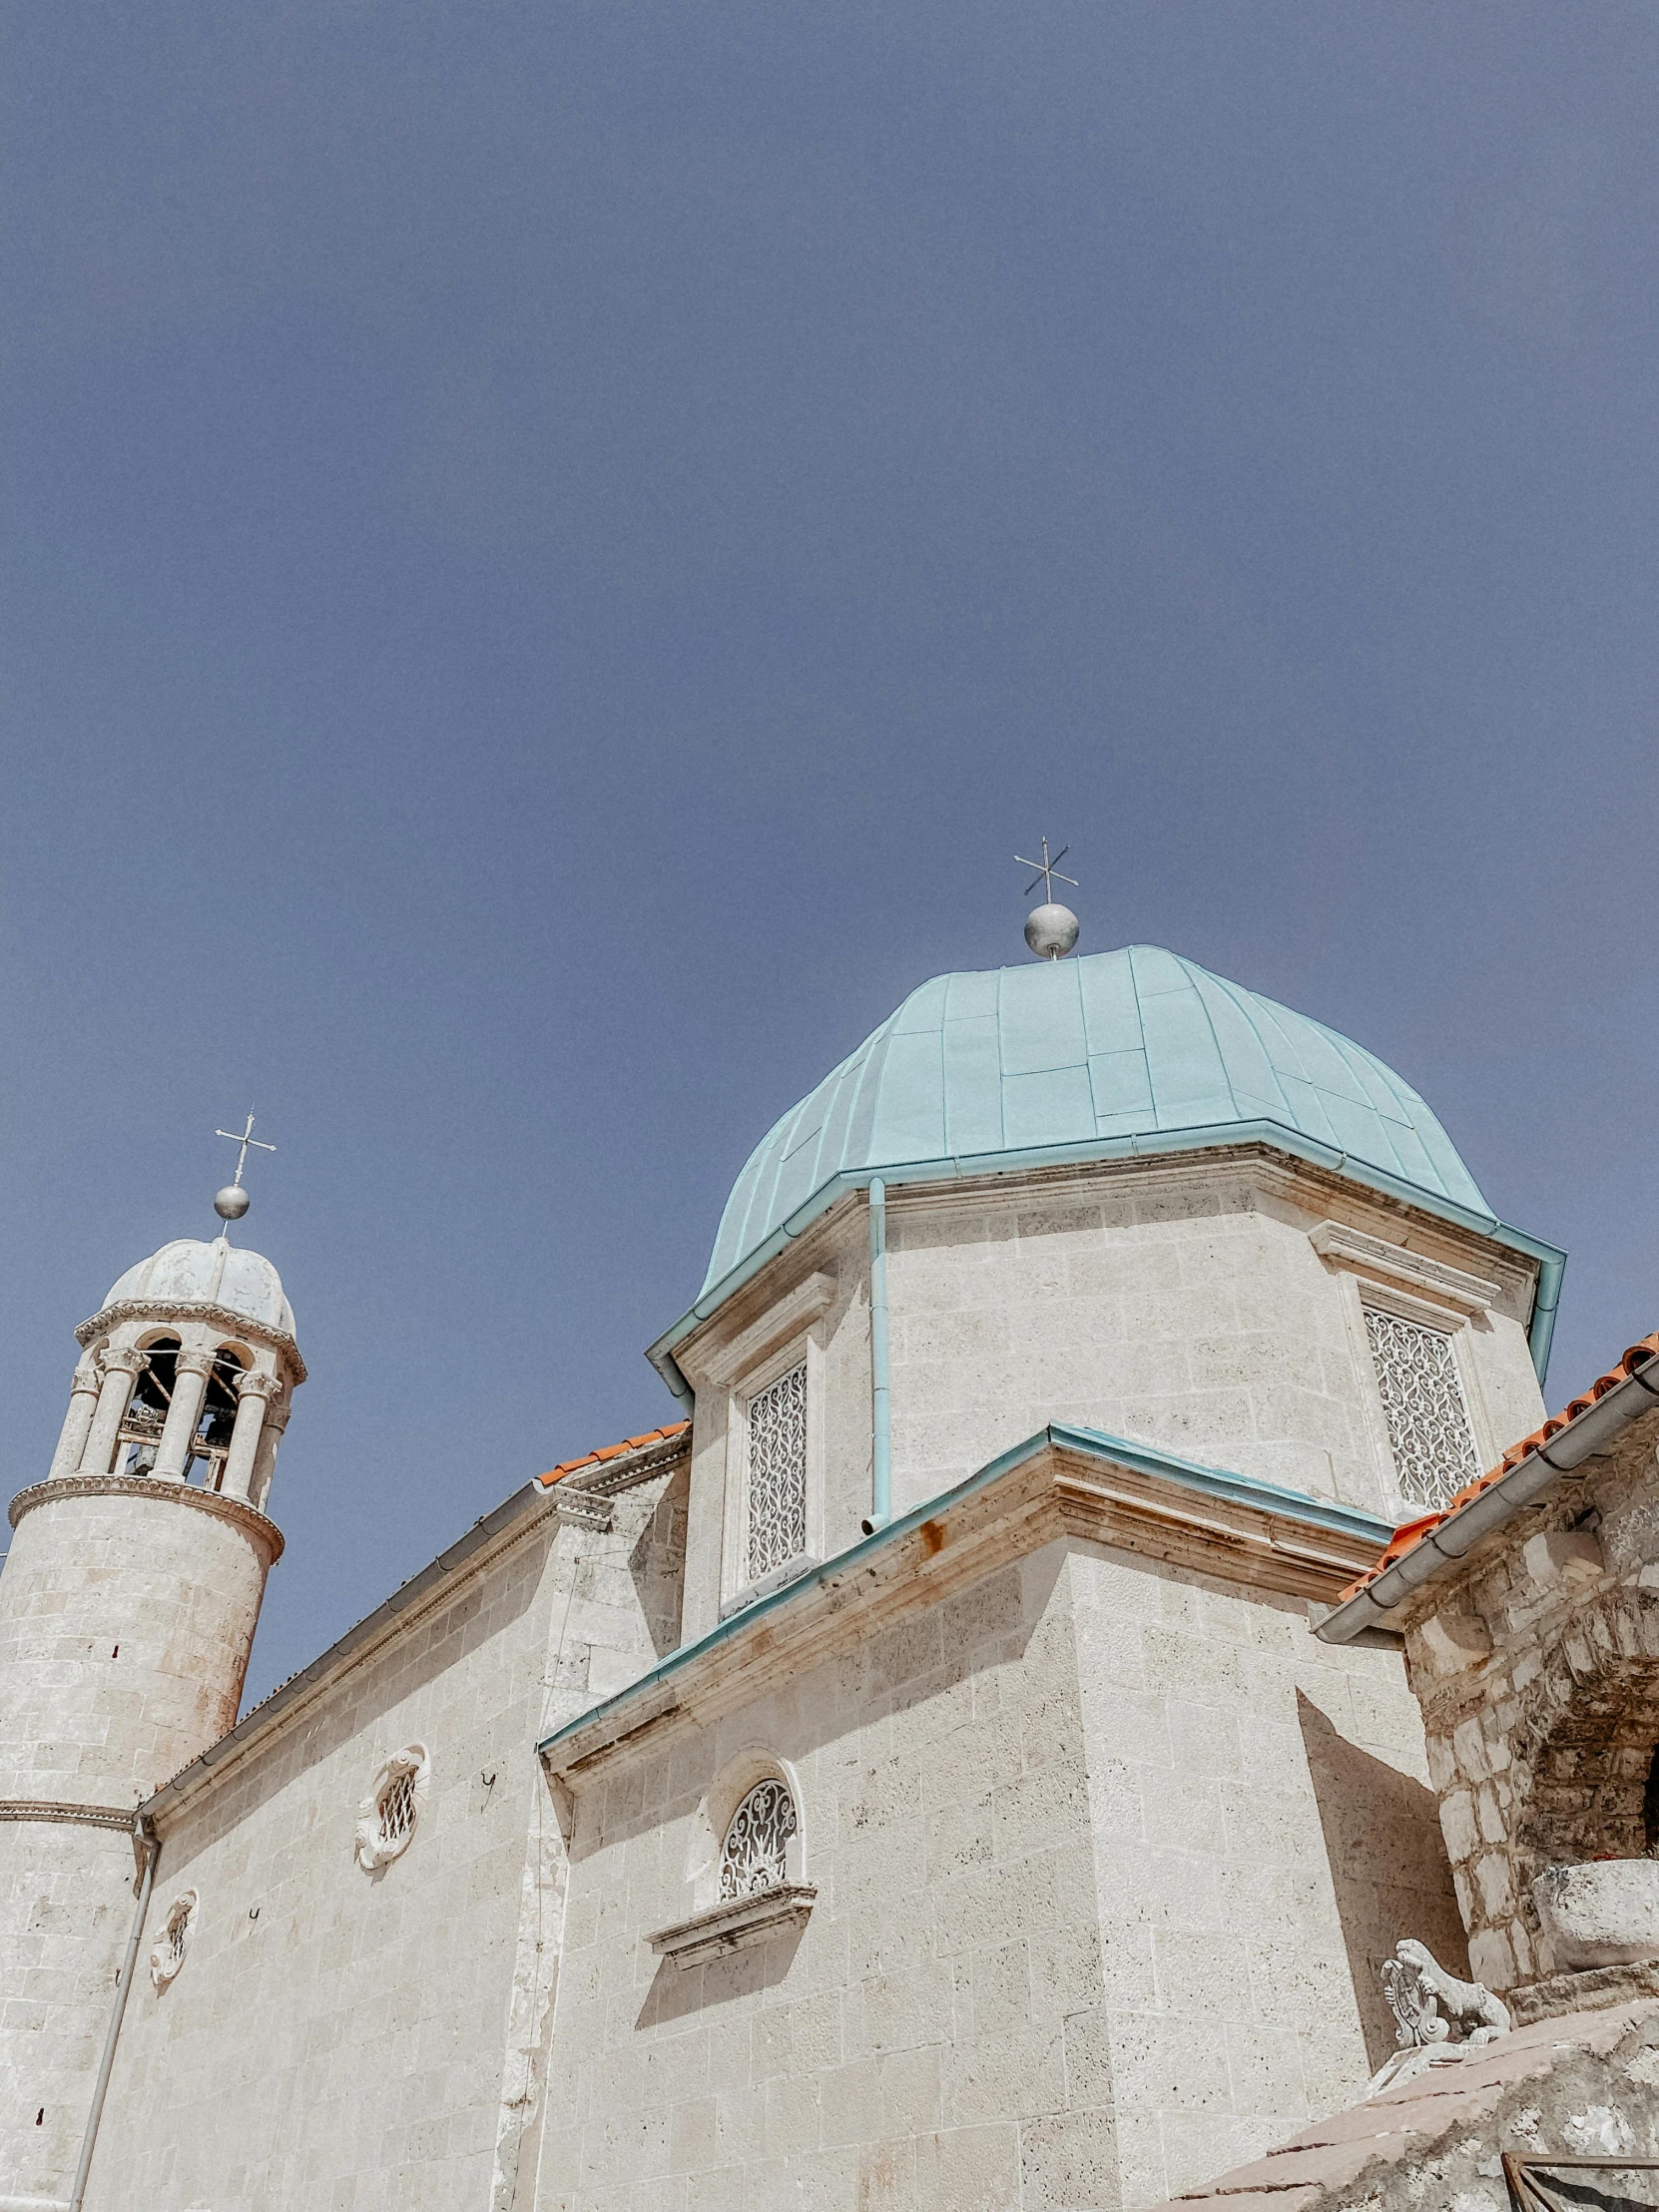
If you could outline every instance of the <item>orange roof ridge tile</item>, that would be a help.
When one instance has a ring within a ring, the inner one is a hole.
[[[544,1486],[550,1485],[576,1470],[599,1463],[658,1442],[668,1441],[686,1432],[690,1425],[689,1421],[681,1420],[621,1440],[560,1463],[535,1478]]]
[[[1507,1448],[1497,1464],[1461,1487],[1440,1509],[1402,1524],[1371,1569],[1345,1588],[1337,1601],[1339,1605],[1351,1599],[1411,1550],[1460,1507],[1491,1486],[1637,1371],[1659,1354],[1659,1331],[1628,1348],[1618,1364],[1571,1400],[1561,1413],[1548,1417],[1540,1427]]]

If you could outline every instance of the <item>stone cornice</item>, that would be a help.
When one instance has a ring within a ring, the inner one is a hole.
[[[1051,1425],[959,1485],[728,1619],[663,1661],[637,1682],[557,1732],[539,1747],[550,1771],[574,1787],[652,1738],[703,1724],[737,1708],[788,1671],[800,1671],[868,1637],[891,1619],[929,1605],[1011,1560],[1056,1540],[1079,1540],[1141,1555],[1231,1583],[1329,1603],[1360,1573],[1373,1565],[1393,1527],[1344,1507],[1087,1430]]]
[[[0,1822],[33,1822],[97,1827],[116,1830],[129,1835],[134,1832],[138,1816],[138,1807],[122,1808],[62,1801],[0,1800]]]
[[[199,1301],[122,1301],[100,1311],[77,1328],[74,1335],[83,1348],[126,1321],[203,1322],[222,1329],[232,1338],[244,1339],[275,1351],[291,1369],[295,1386],[306,1379],[306,1369],[293,1337],[231,1308]]]
[[[284,1549],[284,1539],[275,1523],[247,1502],[183,1482],[149,1477],[75,1475],[46,1480],[23,1489],[12,1499],[8,1515],[14,1529],[26,1514],[40,1505],[74,1497],[115,1495],[142,1498],[162,1504],[184,1505],[234,1523],[264,1555],[267,1568],[276,1562]]]
[[[1322,1258],[1358,1274],[1377,1276],[1425,1292],[1467,1313],[1486,1313],[1498,1302],[1501,1285],[1329,1219],[1310,1232],[1310,1241]]]

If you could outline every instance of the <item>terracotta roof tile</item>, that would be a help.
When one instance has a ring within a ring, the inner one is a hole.
[[[689,1422],[682,1420],[629,1437],[586,1454],[560,1463],[536,1478],[545,1486],[550,1485],[575,1471],[683,1434],[689,1429]]]
[[[1411,1550],[1459,1508],[1506,1475],[1540,1446],[1548,1441],[1659,1353],[1659,1331],[1630,1347],[1615,1368],[1602,1375],[1557,1415],[1549,1417],[1539,1428],[1509,1447],[1498,1463],[1459,1489],[1443,1508],[1401,1525],[1374,1565],[1341,1593],[1338,1603],[1346,1602],[1373,1582],[1382,1571]]]

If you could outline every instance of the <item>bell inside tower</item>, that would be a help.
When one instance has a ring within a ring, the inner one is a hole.
[[[114,1471],[132,1478],[153,1474],[180,1380],[181,1341],[176,1335],[162,1335],[142,1348],[143,1360],[118,1435]],[[187,1443],[182,1479],[216,1491],[222,1488],[237,1417],[239,1385],[250,1365],[238,1348],[222,1347],[216,1350],[205,1375],[201,1406]]]

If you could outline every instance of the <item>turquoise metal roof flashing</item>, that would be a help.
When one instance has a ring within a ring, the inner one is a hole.
[[[1529,1336],[1534,1364],[1543,1379],[1565,1254],[1498,1221],[1426,1102],[1377,1057],[1329,1028],[1157,947],[1135,946],[1069,960],[936,978],[924,984],[768,1134],[749,1159],[726,1205],[702,1292],[692,1309],[648,1354],[678,1395],[689,1396],[672,1348],[841,1195],[880,1176],[889,1186],[1260,1141],[1308,1159],[1502,1243],[1541,1263]]]
[[[1053,1443],[1139,1471],[1165,1476],[1198,1493],[1283,1513],[1312,1527],[1338,1531],[1376,1544],[1381,1551],[1395,1534],[1395,1524],[1347,1506],[1241,1474],[1186,1460],[1091,1428],[1052,1423],[1006,1451],[950,1489],[914,1507],[827,1561],[716,1624],[701,1637],[670,1652],[640,1678],[556,1730],[536,1746],[544,1755],[602,1713],[617,1709],[681,1669],[695,1657],[743,1632],[752,1622],[790,1602],[805,1589],[856,1569],[868,1555],[999,1479]]]

